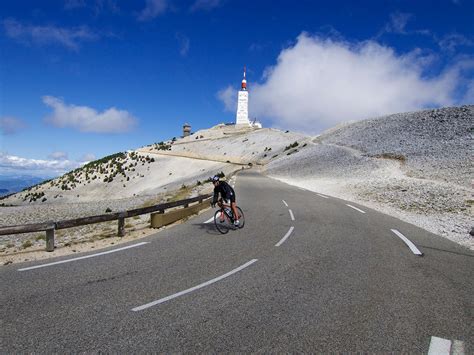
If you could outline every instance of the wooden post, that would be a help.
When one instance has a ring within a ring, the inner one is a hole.
[[[126,213],[122,213],[119,215],[118,222],[118,237],[123,237],[125,234],[125,217]]]
[[[48,252],[52,252],[54,251],[55,239],[54,241],[55,233],[55,225],[54,223],[50,223],[52,224],[47,227],[49,227],[46,231],[46,251]]]

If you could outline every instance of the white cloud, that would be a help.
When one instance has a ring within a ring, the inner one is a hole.
[[[343,41],[327,39],[302,33],[293,46],[282,50],[275,66],[266,69],[262,84],[253,84],[250,93],[250,111],[253,116],[268,119],[278,126],[312,132],[317,132],[343,121],[378,116],[392,113],[415,110],[428,107],[453,105],[458,102],[455,98],[459,83],[463,81],[461,73],[474,65],[472,59],[453,65],[437,76],[425,77],[427,59],[418,50],[404,55],[399,55],[392,49],[372,41],[351,44]],[[229,87],[217,93],[228,109],[235,96]]]
[[[80,161],[85,163],[96,160],[96,156],[94,154],[90,153],[83,155],[81,159],[80,160]]]
[[[213,9],[222,5],[224,1],[222,0],[196,0],[193,4],[190,9],[192,11],[198,11],[200,10],[209,11]]]
[[[11,135],[17,133],[25,128],[26,128],[26,124],[21,120],[17,118],[9,116],[3,116],[5,117],[0,117],[0,131],[2,135]]]
[[[68,158],[68,154],[65,152],[59,151],[58,151],[51,153],[48,157],[49,159],[54,160],[67,160]]]
[[[138,16],[138,20],[141,21],[147,21],[151,20],[167,11],[169,7],[168,0],[146,0],[146,5],[144,9],[142,10]]]
[[[190,46],[190,39],[185,35],[181,33],[176,33],[175,37],[178,42],[180,49],[180,55],[184,57],[185,56],[188,54]]]
[[[78,130],[82,132],[111,133],[117,133],[126,132],[132,129],[136,123],[136,119],[128,112],[124,110],[119,110],[114,107],[108,109],[102,112],[98,112],[94,109],[86,106],[78,106],[70,104],[65,104],[63,100],[52,96],[44,96],[42,99],[45,104],[53,109],[52,115],[46,118],[46,122],[58,127],[70,127]]]
[[[53,26],[37,26],[25,25],[13,19],[8,19],[3,21],[3,23],[7,36],[13,39],[29,44],[43,45],[58,44],[75,51],[79,50],[79,42],[86,41],[95,40],[100,37],[85,26],[81,26],[73,28],[64,28]]]
[[[224,107],[226,111],[235,112],[237,107],[237,90],[232,86],[230,85],[225,88],[219,91],[216,95],[218,99],[224,103]]]
[[[26,172],[55,174],[61,174],[74,169],[82,165],[82,164],[74,161],[66,160],[50,160],[30,159],[6,154],[0,152],[0,168],[5,172],[17,172],[19,171]]]
[[[395,12],[397,13],[392,13],[390,16],[390,21],[385,27],[385,31],[387,32],[404,34],[406,32],[405,28],[408,22],[413,16],[412,14],[407,13]]]
[[[471,47],[474,46],[474,39],[469,38],[463,35],[456,33],[452,33],[446,35],[440,39],[438,40],[438,44],[442,50],[453,52],[455,51],[457,47],[462,46],[467,46]]]

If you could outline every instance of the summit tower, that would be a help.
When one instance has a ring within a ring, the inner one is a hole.
[[[249,120],[248,111],[248,96],[246,76],[246,69],[244,66],[243,79],[241,84],[241,88],[238,93],[238,102],[236,116],[236,126],[245,126],[250,127],[251,125]]]

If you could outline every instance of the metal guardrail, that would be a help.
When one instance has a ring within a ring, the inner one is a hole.
[[[64,229],[86,225],[105,222],[109,221],[118,220],[118,237],[123,237],[125,234],[125,218],[156,212],[163,213],[167,209],[181,206],[188,207],[190,203],[197,202],[201,202],[213,195],[207,194],[187,199],[146,207],[125,211],[81,218],[57,221],[58,222],[51,221],[40,223],[0,227],[0,235],[18,234],[22,233],[39,232],[46,231],[46,251],[54,251],[54,240],[55,230]]]

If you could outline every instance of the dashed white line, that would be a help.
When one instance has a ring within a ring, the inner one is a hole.
[[[25,271],[40,268],[56,265],[71,262],[90,258],[108,254],[136,247],[143,245],[148,244],[148,242],[143,242],[139,243],[124,247],[111,250],[103,252],[76,258],[49,263],[20,269],[17,270],[19,271]]]
[[[356,207],[349,204],[346,204],[347,206],[355,210],[356,210],[361,213],[365,214],[366,212]]]
[[[133,307],[132,311],[140,311],[162,303],[166,302],[170,300],[186,294],[202,288],[208,286],[212,284],[228,277],[240,271],[258,261],[258,259],[254,259],[227,273],[208,281],[188,289],[160,299],[134,308]]]
[[[429,348],[428,353],[428,355],[441,355],[445,354],[448,355],[450,354],[451,346],[451,341],[446,339],[436,337],[432,336],[431,339]]]
[[[289,209],[289,213],[292,221],[296,220],[295,219],[294,215],[291,209]]]
[[[290,236],[294,229],[294,226],[291,226],[289,230],[285,235],[275,246],[278,247],[285,242],[288,237]]]
[[[410,250],[415,254],[421,256],[423,256],[423,253],[406,237],[400,232],[398,230],[392,229],[390,230],[405,242],[404,243],[410,248]]]
[[[454,340],[452,345],[451,352],[452,355],[463,355],[465,354],[464,341]]]
[[[206,221],[202,223],[205,223],[203,224],[209,223],[214,221],[214,216],[212,217]],[[216,216],[219,217],[220,217],[220,213]]]
[[[283,204],[287,207],[288,207],[288,205],[286,201],[284,200],[282,200]]]
[[[317,195],[323,198],[327,199],[330,198],[321,194],[317,193]]]

